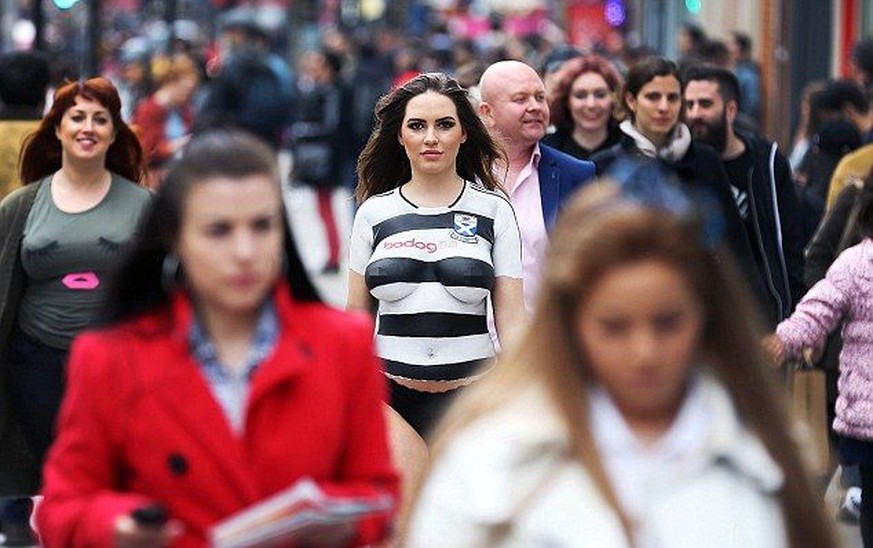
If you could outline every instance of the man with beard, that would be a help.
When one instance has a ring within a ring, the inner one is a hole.
[[[594,177],[595,168],[593,163],[575,158],[539,142],[545,135],[549,122],[549,111],[544,84],[535,70],[525,63],[510,60],[497,62],[489,66],[482,75],[479,86],[481,97],[479,114],[492,136],[506,151],[507,165],[494,166],[514,208],[522,237],[523,279],[525,307],[532,311],[549,233],[554,224],[560,205],[576,189]]]
[[[739,211],[748,235],[762,281],[767,291],[767,302],[762,303],[766,321],[772,327],[791,313],[794,305],[804,293],[802,257],[803,241],[797,199],[789,165],[775,144],[753,135],[742,133],[734,128],[740,101],[740,89],[736,77],[727,69],[709,65],[697,65],[686,71],[684,96],[685,118],[694,138],[715,148],[723,161]]]

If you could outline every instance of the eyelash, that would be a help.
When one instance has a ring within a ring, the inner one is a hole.
[[[450,129],[455,127],[455,121],[442,121],[437,123],[437,127],[441,129]],[[419,131],[425,129],[425,124],[418,122],[412,122],[407,125],[408,128],[413,131]]]
[[[93,121],[95,125],[106,125],[108,124],[108,120],[99,118],[95,118]],[[85,121],[84,117],[72,117],[71,120],[76,123],[81,123]]]
[[[604,99],[608,97],[608,92],[594,92],[589,95],[593,95],[597,99]],[[578,93],[573,96],[576,98],[582,100],[586,99],[590,93]]]
[[[255,232],[262,233],[270,231],[274,228],[275,222],[273,218],[263,218],[255,220],[252,224],[252,227]],[[223,237],[231,232],[231,226],[223,223],[212,225],[207,229],[207,235],[214,237]]]
[[[274,225],[274,220],[270,218],[263,218],[265,219],[260,219],[256,221],[253,225],[254,229],[259,232],[266,232],[272,229]]]

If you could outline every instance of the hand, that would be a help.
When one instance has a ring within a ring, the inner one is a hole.
[[[803,358],[807,366],[812,367],[821,360],[822,356],[824,353],[824,347],[825,346],[821,345],[817,347],[804,348],[803,353]]]
[[[305,527],[291,535],[292,536],[286,540],[293,541],[294,545],[309,548],[331,548],[348,546],[354,537],[356,530],[355,523],[345,522],[346,523],[322,524],[312,524]]]
[[[171,152],[174,154],[178,152],[185,147],[190,140],[192,136],[191,134],[188,134],[171,140],[169,144]]]
[[[785,349],[784,345],[777,335],[771,334],[763,338],[762,343],[764,350],[771,359],[774,365],[779,366],[785,361]]]
[[[168,546],[172,541],[182,533],[183,527],[179,521],[171,520],[160,526],[147,526],[139,525],[131,515],[125,514],[116,519],[114,525],[114,532],[115,546],[119,548],[140,548]]]

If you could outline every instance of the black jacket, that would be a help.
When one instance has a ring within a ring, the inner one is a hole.
[[[804,281],[809,288],[824,277],[829,267],[844,248],[855,245],[861,241],[861,235],[857,225],[853,226],[847,230],[850,216],[855,203],[862,191],[862,185],[850,184],[840,192],[834,204],[825,216],[808,246],[806,250],[806,262],[804,270]]]
[[[797,195],[788,162],[778,150],[777,145],[749,134],[738,132],[738,136],[753,156],[753,165],[747,176],[749,193],[751,221],[753,233],[748,234],[751,245],[758,249],[760,275],[767,297],[765,312],[768,324],[772,327],[790,315],[795,305],[805,293],[805,286],[802,278],[803,268],[803,232]]]
[[[730,183],[721,160],[716,151],[707,145],[693,141],[683,158],[676,162],[659,161],[670,168],[687,185],[705,189],[716,199],[724,216],[725,228],[724,241],[732,252],[745,278],[747,287],[751,289],[758,302],[762,305],[768,301],[767,293],[763,286],[747,235],[730,188]],[[616,160],[620,158],[643,156],[630,136],[624,134],[621,141],[611,148],[596,154],[590,159],[595,163],[598,175],[605,174]]]
[[[292,176],[295,182],[318,188],[329,188],[342,186],[343,146],[350,134],[347,90],[337,76],[333,82],[317,84],[311,87],[298,87],[297,96],[297,115],[290,127],[291,145],[293,160]]]

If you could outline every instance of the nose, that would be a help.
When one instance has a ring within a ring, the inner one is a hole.
[[[429,127],[425,135],[425,143],[430,144],[435,144],[438,140],[436,133],[435,128]]]
[[[530,111],[534,111],[538,110],[542,107],[536,97],[530,97],[527,102],[527,110]]]
[[[253,234],[250,231],[240,230],[234,239],[234,253],[237,258],[242,261],[250,260],[254,255],[256,248],[256,242]]]
[[[631,344],[632,358],[635,365],[649,365],[657,362],[659,352],[657,338],[651,330],[647,329],[641,329],[634,334]]]

